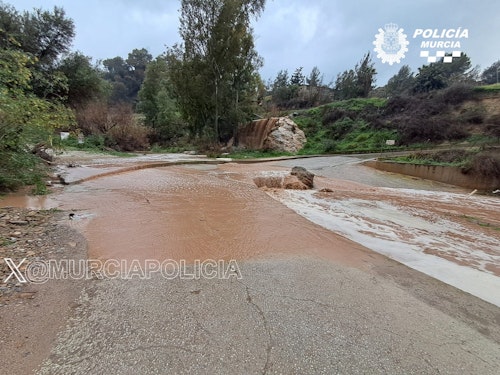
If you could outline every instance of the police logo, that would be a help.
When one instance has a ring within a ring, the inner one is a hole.
[[[375,46],[374,51],[377,52],[377,58],[381,59],[383,63],[389,63],[389,65],[393,65],[395,63],[399,63],[405,57],[405,53],[409,50],[407,47],[409,43],[406,39],[407,35],[403,33],[404,29],[398,28],[398,24],[390,23],[384,26],[384,29],[378,28],[379,33],[375,35],[376,39],[373,43]]]

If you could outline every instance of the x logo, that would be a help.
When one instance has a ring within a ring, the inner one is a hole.
[[[20,270],[19,268],[23,263],[26,259],[26,258],[22,259],[17,266],[11,258],[4,258],[6,264],[7,264],[11,271],[10,275],[2,282],[6,283],[12,276],[15,276],[20,283],[25,283],[27,282],[24,276]]]

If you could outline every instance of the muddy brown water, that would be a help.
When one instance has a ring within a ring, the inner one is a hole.
[[[184,260],[189,263],[196,260],[245,259],[291,255],[324,257],[355,266],[361,266],[380,257],[363,247],[316,225],[303,218],[273,199],[236,173],[205,167],[196,168],[179,166],[140,170],[101,178],[65,188],[62,192],[46,197],[11,196],[1,202],[3,206],[10,205],[38,208],[58,207],[76,213],[73,220],[68,219],[68,224],[82,231],[88,241],[88,258],[93,259]]]
[[[19,193],[0,200],[0,206],[13,206],[35,208],[58,208],[71,211],[76,215],[67,224],[83,232],[88,241],[88,255],[90,259],[163,260],[167,259],[184,260],[190,263],[196,260],[246,259],[290,255],[319,256],[358,266],[374,262],[381,257],[360,245],[306,220],[253,185],[252,177],[263,172],[289,173],[288,163],[301,163],[316,168],[315,172],[326,174],[348,170],[343,176],[370,182],[372,186],[345,180],[317,177],[317,185],[333,188],[336,199],[360,198],[369,201],[373,198],[395,203],[402,208],[410,204],[418,209],[424,209],[431,215],[459,218],[462,225],[470,226],[471,233],[476,233],[478,225],[461,219],[468,215],[498,226],[498,216],[494,209],[476,208],[438,200],[420,197],[414,201],[397,190],[386,190],[375,187],[381,183],[399,184],[402,188],[412,183],[409,179],[391,175],[384,175],[341,157],[336,158],[241,165],[231,163],[223,165],[188,165],[136,170],[95,179],[76,185],[68,186],[48,196],[35,197]],[[439,185],[419,179],[413,184],[428,190],[462,191],[448,185]],[[451,254],[453,260],[458,256]]]

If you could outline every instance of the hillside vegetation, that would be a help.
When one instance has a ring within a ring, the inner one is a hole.
[[[335,102],[306,110],[295,112],[294,121],[305,131],[308,141],[302,153],[369,152],[387,150],[407,149],[408,146],[416,148],[427,148],[445,144],[457,144],[475,146],[494,145],[499,143],[500,135],[500,94],[493,90],[479,91],[470,86],[456,85],[446,89],[416,96],[399,96],[389,99],[373,98],[358,98]],[[386,145],[386,140],[395,140],[395,146]]]
[[[299,67],[291,74],[285,69],[266,82],[259,72],[264,63],[256,49],[251,23],[264,12],[265,0],[226,0],[216,1],[182,0],[179,15],[181,43],[168,46],[164,52],[154,58],[145,48],[134,48],[126,58],[117,56],[98,61],[71,49],[76,32],[74,23],[61,7],[21,12],[11,5],[0,1],[0,191],[14,190],[25,184],[35,185],[37,192],[45,193],[44,177],[46,169],[40,158],[51,159],[50,151],[73,147],[111,152],[196,150],[214,156],[228,150],[242,157],[252,153],[257,156],[272,156],[250,150],[231,150],[228,143],[240,126],[256,118],[270,117],[284,112],[298,114],[293,118],[306,133],[309,142],[301,152],[307,154],[379,151],[433,146],[448,142],[474,144],[498,144],[500,126],[498,74],[500,59],[479,73],[466,53],[453,57],[450,64],[443,59],[420,67],[414,72],[406,64],[383,86],[376,86],[377,71],[369,51],[352,68],[339,73],[334,81],[326,83],[320,69],[316,66],[307,74]],[[59,132],[70,132],[69,139],[61,141]],[[387,145],[386,140],[394,140],[394,145]],[[205,14],[214,14],[208,21]]]

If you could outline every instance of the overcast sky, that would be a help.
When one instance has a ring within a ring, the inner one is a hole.
[[[483,69],[500,59],[500,0],[413,0],[267,0],[265,11],[253,24],[257,50],[264,60],[264,66],[261,70],[262,79],[274,78],[279,70],[286,69],[291,73],[301,65],[306,76],[316,65],[324,75],[325,84],[336,79],[337,74],[353,67],[368,51],[372,52],[378,74],[377,84],[382,85],[406,63],[415,71],[428,61],[420,56],[421,42],[427,40],[460,42],[460,50],[467,53],[474,65],[478,65]],[[20,11],[36,8],[51,9],[56,5],[64,8],[68,17],[74,19],[76,30],[73,48],[96,60],[120,56],[125,58],[133,48],[146,48],[155,57],[179,40],[178,31],[180,0],[2,0]],[[408,51],[400,63],[384,64],[374,51],[375,35],[389,23],[394,23],[403,28],[409,42]],[[448,29],[468,29],[468,38],[436,39],[412,38],[416,29]],[[430,49],[431,56],[437,51]]]

